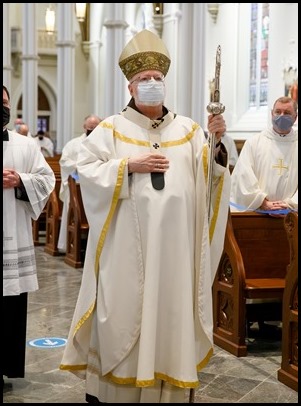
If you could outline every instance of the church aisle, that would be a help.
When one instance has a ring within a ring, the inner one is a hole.
[[[36,251],[40,289],[36,292],[29,294],[27,335],[26,372],[24,379],[12,379],[4,377],[3,403],[85,403],[85,393],[84,382],[68,372],[58,370],[64,347],[60,346],[67,337],[79,289],[83,269],[75,269],[65,264],[63,257],[53,257],[45,253],[42,247],[36,247]],[[195,403],[298,403],[298,393],[283,384],[277,380],[277,372],[280,367],[281,359],[281,344],[279,340],[271,340],[255,339],[250,345],[248,357],[238,358],[215,346],[214,355],[205,369],[199,374],[200,386],[195,393]]]

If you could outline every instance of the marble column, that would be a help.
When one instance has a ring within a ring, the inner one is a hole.
[[[89,54],[89,95],[90,95],[89,99],[90,107],[89,112],[97,115],[102,118],[103,105],[102,105],[100,96],[102,87],[102,72],[106,71],[101,65],[101,59],[100,52],[101,54],[102,43],[100,39],[102,16],[104,5],[103,3],[90,3],[90,33]],[[94,24],[91,24],[92,20]]]
[[[183,23],[183,18],[182,9],[183,3],[170,3],[168,4],[164,3],[163,28],[162,38],[169,52],[171,61],[170,67],[166,77],[166,95],[165,104],[170,110],[182,115],[186,113],[182,108],[179,97],[183,94],[184,99],[189,93],[185,91],[187,75],[180,76],[180,64],[187,59],[181,54],[180,37],[180,23]],[[182,84],[183,86],[183,93],[182,90]],[[186,32],[186,29],[182,31]],[[190,44],[188,48],[190,50]],[[189,28],[185,26],[185,28]]]
[[[10,93],[11,91],[11,73],[12,69],[11,62],[11,36],[9,22],[9,10],[10,4],[8,3],[3,3],[3,38],[7,38],[6,39],[3,43],[3,83],[7,88]]]
[[[57,58],[57,123],[56,152],[61,153],[63,147],[74,135],[74,89],[75,67],[75,45],[74,18],[75,8],[74,3],[57,3],[57,28],[58,32],[57,51],[58,51]]]
[[[173,58],[171,63],[175,65],[173,83],[177,83],[175,97],[175,102],[174,109],[180,114],[191,117],[202,125],[203,119],[204,97],[204,40],[204,4],[192,3],[182,4],[181,10],[173,10],[174,18],[177,22],[176,26],[178,30],[174,33],[175,45],[173,49]]]
[[[125,90],[124,83],[124,77],[118,65],[119,57],[124,47],[124,38],[125,34],[124,31],[128,25],[124,18],[124,8],[128,5],[125,3],[112,3],[108,5],[108,10],[107,18],[104,24],[107,30],[106,41],[106,62],[107,66],[104,90],[105,97],[104,104],[105,117],[120,112],[124,107],[124,94]]]
[[[37,75],[38,63],[37,40],[36,15],[36,3],[23,3],[23,14],[22,22],[23,26],[22,33],[22,117],[24,121],[28,126],[30,131],[33,135],[37,133],[37,122],[38,112],[37,108],[38,100],[38,80]]]
[[[206,3],[193,3],[193,21],[192,38],[188,40],[187,47],[191,40],[192,46],[192,57],[193,55],[191,66],[191,101],[191,112],[190,116],[203,127],[206,122],[207,124],[207,113],[205,119],[204,114],[204,107],[208,104],[210,100],[205,100],[205,45],[206,41],[205,34],[205,9]]]

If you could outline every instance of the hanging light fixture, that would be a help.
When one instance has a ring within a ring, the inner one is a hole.
[[[83,22],[85,21],[86,13],[86,9],[87,3],[75,3],[76,11],[76,16],[79,22]]]
[[[46,26],[46,32],[51,35],[54,33],[55,23],[55,12],[52,8],[50,4],[49,6],[46,10],[45,20]]]
[[[81,33],[82,41],[82,45],[83,51],[86,57],[90,56],[89,55],[89,51],[90,25],[90,3],[75,3],[75,12],[77,20],[78,20]]]

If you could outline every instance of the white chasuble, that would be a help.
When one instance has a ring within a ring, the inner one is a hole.
[[[212,283],[222,250],[229,203],[229,170],[214,162],[214,226],[208,225],[206,202],[206,182],[204,172],[203,152],[206,148],[203,130],[189,118],[168,113],[159,125],[128,106],[122,113],[105,119],[82,144],[77,164],[85,210],[90,227],[81,288],[62,362],[60,368],[68,370],[86,379],[90,394],[99,396],[103,382],[140,387],[152,387],[158,379],[180,388],[192,388],[198,386],[197,372],[206,365],[213,351],[212,328]],[[150,152],[159,152],[169,159],[169,169],[164,173],[165,187],[157,191],[152,185],[150,173],[134,173],[128,175],[127,158]],[[214,241],[214,250],[209,244]],[[215,230],[219,236],[214,236]]]

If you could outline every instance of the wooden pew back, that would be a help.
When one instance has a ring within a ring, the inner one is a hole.
[[[229,214],[228,218],[223,252],[213,285],[214,342],[221,347],[237,356],[243,356],[247,355],[246,334],[246,302],[248,298],[257,299],[271,299],[282,300],[285,283],[286,272],[289,261],[289,245],[284,227],[284,221],[282,217],[278,218],[251,212]]]
[[[46,239],[44,251],[51,255],[56,256],[60,254],[57,247],[59,235],[60,224],[62,212],[63,202],[59,198],[59,194],[61,183],[61,175],[60,166],[59,162],[61,155],[57,155],[54,157],[50,157],[46,158],[47,161],[52,168],[54,172],[56,179],[55,189],[51,194],[46,207]]]
[[[61,154],[58,154],[53,157],[47,157],[45,158],[48,164],[49,164],[53,171],[55,175],[56,179],[61,179],[61,174],[59,161],[61,157]]]
[[[88,235],[89,227],[84,208],[81,194],[80,185],[72,176],[69,176],[68,181],[70,197],[70,200],[68,212],[67,227],[67,240],[65,262],[69,265],[75,268],[78,268],[83,266],[86,245]]]
[[[285,278],[286,274],[286,266],[289,262],[289,246],[282,218],[269,217],[265,214],[249,213],[232,213],[231,218],[234,234],[242,255],[244,262],[246,278],[258,279],[267,278]]]

